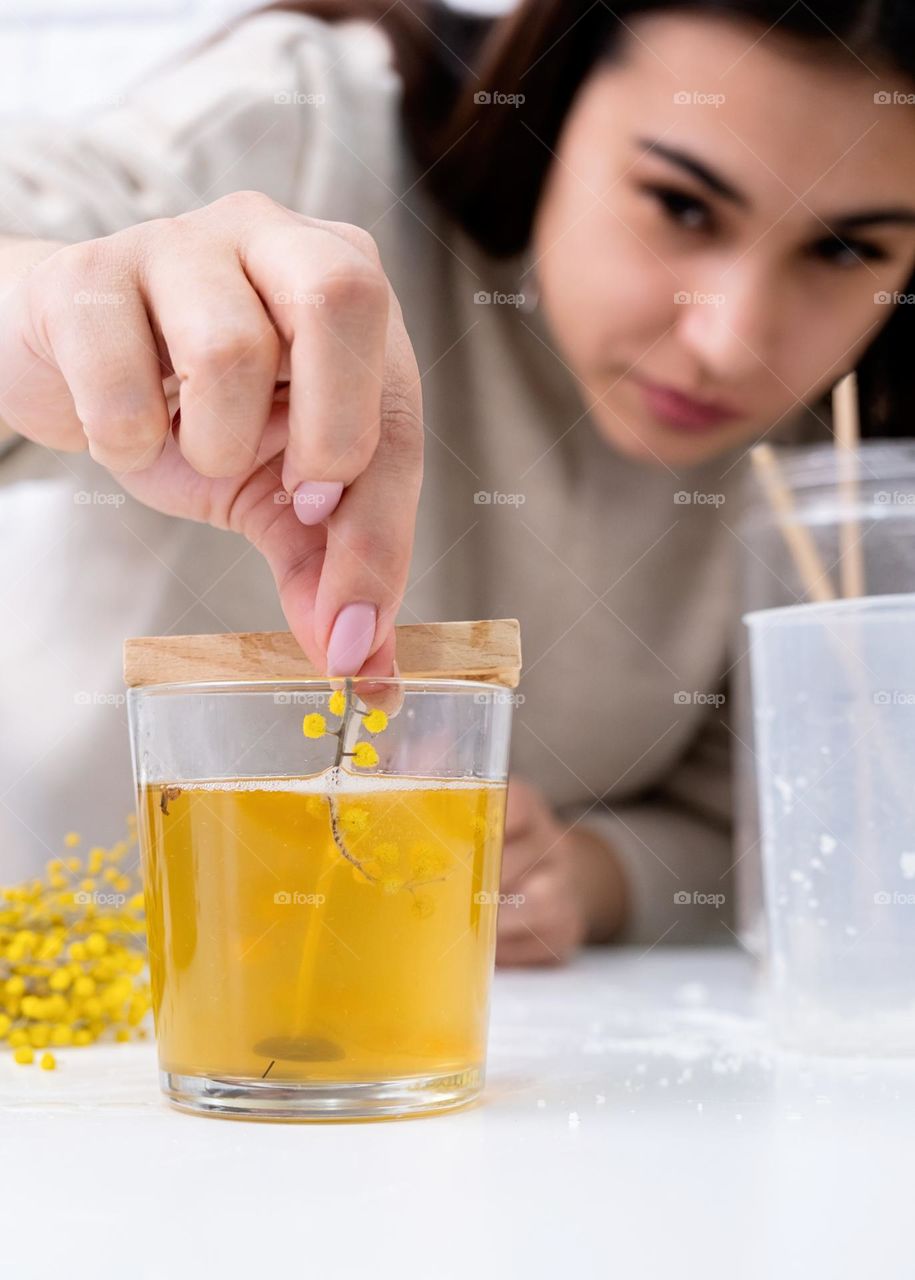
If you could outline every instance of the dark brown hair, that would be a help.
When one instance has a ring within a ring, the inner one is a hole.
[[[894,68],[915,83],[915,2],[911,0],[808,0],[786,8],[783,0],[619,0],[611,7],[594,0],[523,0],[512,12],[496,20],[462,14],[432,0],[292,0],[279,0],[263,8],[305,13],[330,22],[358,19],[376,23],[389,35],[403,85],[402,118],[407,141],[424,174],[424,184],[452,219],[494,258],[515,255],[527,246],[537,205],[566,114],[582,82],[600,60],[612,56],[634,15],[662,11],[709,13],[746,20],[791,39],[809,56],[836,56]],[[915,436],[915,382],[910,373],[915,347],[915,306],[897,306],[859,366],[865,435]],[[907,290],[915,295],[915,277]]]

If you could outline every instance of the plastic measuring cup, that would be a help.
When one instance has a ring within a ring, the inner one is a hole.
[[[769,948],[766,963],[773,1031],[782,1045],[810,1052],[881,1055],[915,1054],[915,595],[907,594],[794,606],[749,613],[753,704]]]

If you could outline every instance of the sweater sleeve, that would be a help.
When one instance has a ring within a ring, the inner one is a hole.
[[[733,854],[731,827],[731,782],[730,737],[724,712],[711,709],[704,727],[668,778],[650,794],[614,806],[601,800],[564,809],[560,816],[601,836],[620,860],[628,891],[627,920],[615,941],[637,945],[704,943],[734,943]]]
[[[151,72],[115,105],[73,121],[8,127],[0,138],[0,233],[74,241],[100,237],[139,222],[189,212],[235,190],[257,189],[289,207],[301,185],[301,167],[310,157],[310,134],[318,130],[325,75],[333,62],[332,35],[317,22],[297,14],[276,12],[257,15],[236,24],[227,33]]]

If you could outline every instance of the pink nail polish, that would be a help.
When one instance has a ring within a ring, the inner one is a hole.
[[[317,525],[331,515],[339,503],[344,487],[342,482],[310,482],[304,481],[295,489],[293,496],[294,510],[300,522],[307,526]]]
[[[344,606],[338,614],[331,632],[327,653],[327,675],[332,676],[357,675],[370,652],[375,633],[377,617],[376,605],[366,602],[356,602]]]

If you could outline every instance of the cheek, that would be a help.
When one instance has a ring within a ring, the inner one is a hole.
[[[663,334],[672,321],[676,283],[674,276],[605,205],[582,215],[582,207],[566,219],[544,219],[537,255],[541,303],[557,342],[569,364],[581,373],[591,369],[630,363]]]
[[[833,307],[817,306],[785,307],[783,314],[775,319],[777,338],[772,355],[767,358],[767,367],[759,371],[760,399],[768,402],[760,405],[771,413],[790,409],[797,399],[810,402],[852,368],[876,335],[872,296],[869,292],[864,302],[849,300],[843,305],[838,299]]]

